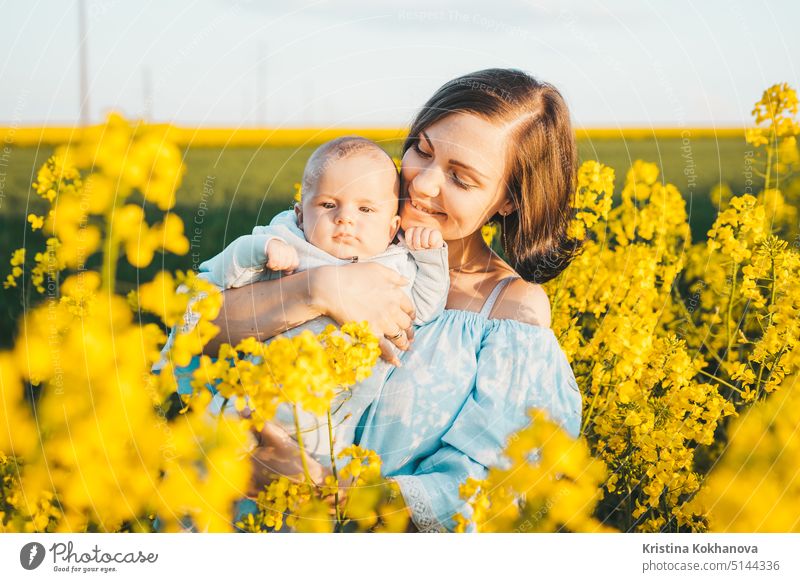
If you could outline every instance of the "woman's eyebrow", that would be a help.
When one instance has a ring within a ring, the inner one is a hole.
[[[428,146],[432,149],[430,150],[434,150],[434,147],[428,135],[423,131],[420,132],[420,133],[424,138],[428,144]]]
[[[479,171],[474,167],[454,159],[450,159],[449,162],[452,165],[458,166],[463,168],[476,174],[488,180],[488,176]],[[425,139],[432,151],[434,151],[434,147],[428,135],[423,131],[421,131],[420,134]]]
[[[476,174],[484,178],[485,180],[489,178],[484,174],[473,167],[457,160],[452,159],[448,161],[452,165],[458,166],[463,168]]]

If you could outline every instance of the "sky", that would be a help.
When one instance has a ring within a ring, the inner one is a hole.
[[[418,108],[449,78],[488,67],[517,67],[557,86],[566,99],[577,127],[735,127],[749,124],[751,107],[768,85],[785,81],[798,88],[800,3],[795,0],[638,0],[530,0],[411,0],[387,2],[379,0],[138,0],[86,0],[90,121],[99,122],[112,109],[131,117],[191,126],[354,127],[407,125]],[[78,0],[7,0],[0,3],[0,125],[75,124],[80,118]]]

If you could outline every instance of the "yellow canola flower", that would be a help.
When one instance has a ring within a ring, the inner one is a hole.
[[[464,532],[473,526],[477,532],[549,532],[562,531],[593,532],[614,531],[592,518],[592,513],[602,494],[598,487],[604,481],[606,474],[604,463],[592,459],[585,441],[572,439],[542,411],[532,410],[530,425],[509,438],[505,453],[510,462],[506,468],[492,467],[484,480],[469,479],[461,486],[460,495],[469,503],[471,516],[456,515],[457,531]]]
[[[330,324],[319,336],[319,341],[324,345],[334,377],[334,381],[341,387],[348,387],[364,380],[370,376],[380,354],[378,340],[371,332],[367,322],[352,322],[343,324],[339,330]]]
[[[23,270],[26,254],[26,248],[20,248],[13,251],[10,261],[10,264],[12,268],[12,272],[8,275],[3,285],[5,289],[18,286],[16,282],[22,275],[24,271]]]
[[[794,119],[798,112],[798,99],[796,91],[786,83],[773,85],[764,91],[761,98],[755,105],[752,111],[756,124],[760,125],[767,122],[779,137],[786,135],[795,135],[800,132],[797,123]]]
[[[143,210],[140,206],[129,204],[116,211],[114,217],[112,233],[116,240],[120,241],[124,246],[128,261],[135,267],[144,268],[152,262],[155,251],[160,250],[166,251],[181,255],[188,252],[190,245],[184,234],[183,222],[177,215],[168,214],[163,221],[150,228],[145,221]]]
[[[29,214],[27,218],[28,221],[31,225],[31,229],[34,231],[41,229],[44,225],[44,221],[45,221],[44,217],[39,216],[35,214]]]
[[[592,160],[583,163],[579,169],[575,199],[573,204],[575,211],[575,217],[571,223],[569,233],[571,237],[582,240],[586,237],[587,231],[592,229],[600,222],[606,220],[611,209],[614,184],[614,169]]]
[[[481,231],[482,237],[484,241],[487,246],[491,247],[493,242],[497,238],[500,228],[496,223],[488,223],[482,227]]]
[[[138,304],[142,309],[158,315],[168,327],[172,327],[181,321],[185,312],[191,297],[184,293],[175,292],[178,284],[169,272],[161,271],[148,283],[141,285],[138,292]]]
[[[24,391],[21,371],[15,357],[8,352],[0,352],[0,422],[4,428],[0,433],[0,455],[27,458],[37,449],[37,429],[31,414],[24,401]]]
[[[707,513],[711,531],[731,533],[735,532],[780,533],[800,532],[797,508],[800,503],[800,475],[797,470],[797,460],[800,456],[800,403],[795,385],[797,376],[786,378],[783,388],[764,401],[754,406],[731,425],[725,453],[712,470],[694,503],[700,512]]]
[[[200,414],[180,415],[172,429],[168,445],[163,480],[158,486],[154,510],[162,522],[160,530],[168,532],[185,530],[191,525],[197,532],[233,532],[232,510],[233,504],[242,497],[250,478],[251,470],[248,452],[253,446],[252,437],[244,424],[237,421],[210,419]]]
[[[106,175],[99,173],[92,173],[86,179],[84,183],[83,194],[83,198],[91,214],[105,214],[114,203],[117,195],[115,182]]]

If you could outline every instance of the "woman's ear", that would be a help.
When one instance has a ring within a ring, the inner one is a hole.
[[[297,203],[295,203],[294,208],[297,223],[298,227],[302,230],[303,226],[303,221],[302,223],[303,217],[302,208],[301,204]]]
[[[499,208],[498,212],[501,216],[505,217],[509,215],[517,209],[512,199],[506,199],[506,202]]]

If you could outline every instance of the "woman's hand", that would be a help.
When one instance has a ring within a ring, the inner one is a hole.
[[[255,498],[261,490],[278,476],[284,476],[302,479],[304,474],[300,454],[300,449],[296,441],[285,431],[277,425],[267,422],[261,432],[254,431],[258,444],[256,448],[251,454],[253,469],[252,477],[247,495]],[[318,484],[323,483],[324,479],[330,472],[306,453],[306,459],[312,480]]]
[[[341,324],[352,321],[367,321],[373,333],[379,338],[382,357],[394,365],[400,364],[391,347],[392,342],[400,350],[408,350],[413,337],[412,326],[415,315],[413,304],[403,289],[409,281],[392,270],[379,264],[367,262],[333,267],[329,266],[312,269],[309,281],[311,301],[314,308]]]

